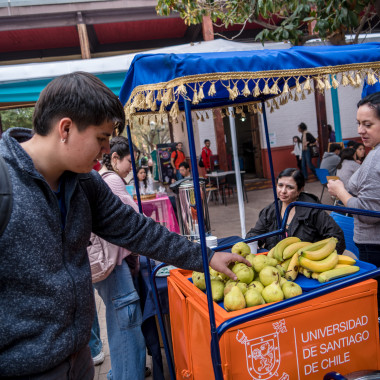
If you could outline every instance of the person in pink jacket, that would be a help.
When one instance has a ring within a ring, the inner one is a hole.
[[[88,248],[88,252],[94,285],[103,301],[106,308],[106,321],[111,363],[111,371],[107,374],[107,379],[128,380],[141,380],[145,378],[146,349],[145,341],[141,330],[142,316],[139,300],[139,296],[135,288],[133,278],[138,272],[139,266],[138,255],[131,252],[126,249],[107,242],[95,234],[91,234],[91,243]],[[132,168],[130,151],[128,141],[125,137],[119,136],[113,138],[110,143],[110,154],[103,155],[103,166],[99,172],[112,191],[126,204],[138,211],[136,204],[126,190],[125,178]]]

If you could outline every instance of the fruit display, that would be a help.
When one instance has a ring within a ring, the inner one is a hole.
[[[246,258],[251,264],[251,268],[242,262],[231,263],[230,268],[236,275],[237,281],[230,279],[225,275],[210,268],[211,288],[213,300],[217,302],[222,302],[226,311],[233,311],[288,299],[302,294],[302,288],[295,281],[298,275],[302,275],[309,279],[316,280],[322,284],[332,280],[353,274],[359,271],[360,267],[353,265],[357,262],[351,257],[337,254],[336,247],[337,239],[333,237],[313,243],[300,241],[298,237],[287,237],[281,241],[266,254],[252,254],[248,245],[243,242],[236,243],[232,248],[232,252],[237,253]],[[193,272],[192,279],[195,286],[204,291],[206,290],[204,273]]]

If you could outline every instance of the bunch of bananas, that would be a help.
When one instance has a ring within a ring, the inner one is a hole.
[[[349,275],[357,272],[360,268],[354,265],[356,260],[348,256],[337,254],[336,247],[337,239],[333,237],[322,240],[315,243],[303,242],[297,237],[288,237],[279,242],[276,246],[269,251],[268,257],[272,257],[280,262],[285,271],[285,278],[290,281],[294,281],[299,273],[303,274],[306,278],[313,278],[317,280],[321,283],[324,283],[334,279]]]

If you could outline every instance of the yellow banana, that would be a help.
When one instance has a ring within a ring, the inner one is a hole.
[[[289,264],[291,260],[291,258],[289,258],[287,259],[281,263],[280,264],[283,268],[286,272],[287,271]]]
[[[304,250],[313,251],[317,250],[323,247],[330,239],[331,238],[328,238],[314,243],[310,243],[310,244],[307,248],[305,247],[299,249],[298,253],[301,254],[302,254]]]
[[[294,281],[297,277],[299,269],[299,262],[298,260],[299,256],[296,252],[291,259],[289,263],[287,271],[285,273],[285,279],[290,281]]]
[[[307,278],[311,278],[313,273],[313,272],[305,268],[303,268],[302,274]]]
[[[310,271],[319,273],[327,271],[334,268],[337,265],[338,261],[338,255],[335,249],[329,256],[322,260],[317,261],[311,260],[305,257],[300,256],[299,258],[299,262],[301,266],[305,268],[310,270]]]
[[[346,267],[351,265],[348,264],[339,264],[339,261],[338,264],[332,269],[336,269]]]
[[[335,250],[336,246],[337,239],[333,237],[329,239],[328,240],[328,241],[320,247],[318,243],[312,245],[308,247],[305,247],[302,251],[302,257],[304,257],[308,259],[317,261],[322,260],[327,257]],[[313,249],[317,247],[319,248],[315,249]]]
[[[319,283],[324,283],[334,279],[350,275],[357,272],[361,269],[357,266],[354,266],[350,265],[348,266],[336,269],[329,270],[320,274],[318,278]]]
[[[283,260],[289,259],[290,258],[301,248],[303,248],[313,243],[305,242],[297,242],[292,244],[291,244],[284,249],[283,254]]]
[[[267,255],[267,257],[272,258],[274,258],[274,251],[275,247],[271,248],[273,249],[270,249]]]
[[[344,255],[338,255],[338,264],[342,264],[353,265],[356,263],[356,260],[351,257]]]
[[[312,278],[318,280],[319,276],[319,273],[317,273],[313,272],[311,276]]]
[[[275,247],[274,252],[274,258],[278,260],[279,262],[283,261],[283,252],[285,248],[291,244],[298,242],[300,242],[300,239],[297,237],[287,237],[279,242]]]

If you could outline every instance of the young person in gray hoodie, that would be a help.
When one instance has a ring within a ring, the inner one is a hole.
[[[94,303],[90,267],[86,250],[91,232],[114,244],[135,252],[144,252],[148,257],[187,269],[203,271],[200,244],[195,244],[138,213],[119,199],[110,189],[97,172],[91,170],[97,160],[110,151],[109,140],[116,128],[121,132],[124,127],[125,115],[120,101],[99,79],[88,73],[78,72],[59,77],[50,82],[42,92],[36,105],[33,120],[33,131],[19,128],[7,130],[0,142],[0,152],[7,164],[13,189],[13,205],[11,217],[0,239],[1,270],[0,275],[0,378],[49,380],[54,379],[87,380],[93,379],[94,371],[88,343],[94,314]],[[249,263],[239,255],[208,250],[209,265],[218,271],[237,278],[226,266],[235,261]],[[86,188],[91,188],[94,195],[90,202]]]

